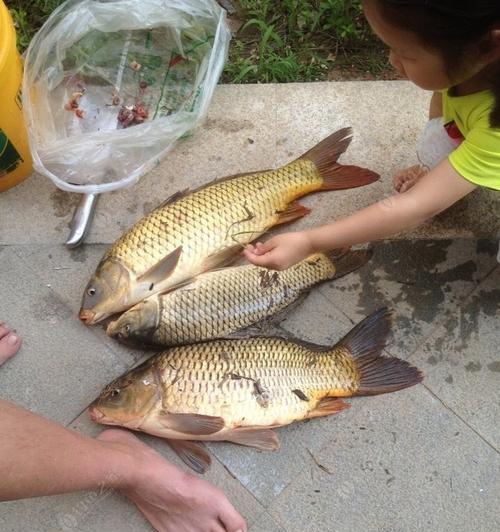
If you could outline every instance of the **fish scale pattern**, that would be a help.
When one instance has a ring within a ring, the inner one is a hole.
[[[260,235],[268,228],[278,223],[278,213],[284,210],[291,201],[321,187],[322,179],[312,162],[300,159],[278,170],[240,176],[216,182],[164,206],[158,208],[139,221],[112,246],[103,259],[116,259],[139,277],[181,245],[183,249],[177,268],[185,270],[187,276],[197,271],[205,258],[226,248],[239,244],[244,245]]]
[[[194,283],[170,293],[157,296],[159,301],[159,313],[158,326],[148,340],[157,345],[176,345],[223,337],[263,320],[281,311],[298,299],[300,295],[319,282],[333,278],[336,272],[335,265],[328,256],[318,253],[283,271],[271,271],[251,265],[229,268],[201,275]],[[137,324],[139,331],[141,326]]]
[[[322,398],[328,396],[352,396],[359,386],[359,375],[352,357],[344,347],[318,352],[300,344],[277,338],[254,338],[242,340],[221,340],[189,346],[173,348],[151,359],[162,377],[163,387],[163,398],[160,407],[170,412],[192,413],[224,417],[225,427],[282,425],[306,418]],[[293,390],[300,390],[308,400],[301,399]]]

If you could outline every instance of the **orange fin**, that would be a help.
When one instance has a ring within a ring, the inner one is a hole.
[[[289,204],[285,210],[278,212],[278,220],[275,224],[281,224],[290,222],[300,218],[310,213],[312,210],[302,205],[298,201],[294,201]]]
[[[225,440],[242,445],[253,447],[267,451],[273,451],[279,448],[279,441],[275,432],[269,428],[253,427],[242,427],[229,430],[225,439]]]
[[[221,430],[224,426],[224,420],[220,417],[202,415],[198,414],[184,413],[174,413],[164,412],[159,415],[159,422],[167,428],[184,434],[197,435],[207,435],[215,433]]]
[[[211,255],[204,259],[202,266],[202,272],[210,271],[214,269],[220,269],[224,267],[228,266],[234,262],[239,258],[244,247],[242,244],[236,244],[236,245],[225,248],[223,250]]]
[[[331,397],[326,397],[321,399],[316,408],[309,412],[307,418],[313,418],[326,416],[338,413],[346,409],[350,408],[350,404],[343,401],[343,400]]]
[[[355,166],[345,166],[337,163],[338,158],[348,147],[352,139],[352,128],[343,128],[329,136],[303,155],[301,159],[309,160],[314,163],[320,174],[323,178],[323,184],[319,190],[339,190],[353,188],[369,184],[379,179],[380,175],[370,170]]]
[[[370,260],[373,255],[373,251],[370,249],[363,249],[361,250],[347,251],[340,255],[339,254],[339,250],[335,250],[334,252],[326,254],[331,260],[335,268],[335,276],[331,279],[337,279],[358,269],[366,264]]]
[[[173,272],[177,265],[182,252],[182,245],[169,254],[139,277],[138,278],[138,282],[145,283],[152,285],[150,289],[152,290],[153,286],[169,277]]]
[[[349,332],[333,349],[341,348],[349,350],[357,366],[360,377],[359,387],[354,395],[373,395],[391,392],[409,387],[421,382],[424,377],[418,369],[407,362],[394,357],[381,357],[381,351],[385,346],[388,333],[389,335],[392,318],[392,312],[386,308],[382,308],[366,318]]]
[[[211,458],[209,454],[205,449],[202,444],[196,442],[185,440],[167,439],[166,441],[183,462],[197,473],[203,474],[207,471],[211,464]]]

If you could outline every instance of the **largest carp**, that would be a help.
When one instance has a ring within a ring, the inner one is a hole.
[[[378,174],[355,166],[344,166],[337,163],[338,156],[345,151],[351,140],[351,129],[344,128],[325,139],[300,158],[277,170],[241,175],[217,181],[189,194],[178,194],[135,224],[105,254],[85,290],[79,317],[87,324],[96,323],[113,314],[127,309],[145,298],[178,286],[200,273],[229,263],[237,257],[245,245],[261,235],[272,226],[294,220],[307,214],[309,210],[294,200],[317,190],[339,190],[368,184],[379,178]]]
[[[390,327],[390,312],[383,308],[364,320],[333,347],[323,347],[277,338],[260,338],[214,341],[170,349],[153,357],[108,385],[90,408],[90,416],[98,423],[122,426],[167,438],[185,462],[198,471],[204,471],[211,461],[208,454],[191,440],[229,441],[266,450],[278,448],[278,438],[272,429],[297,421],[336,413],[350,406],[337,397],[378,394],[396,391],[418,383],[423,379],[419,370],[401,359],[380,356]]]

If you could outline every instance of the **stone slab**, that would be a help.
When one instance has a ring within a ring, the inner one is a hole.
[[[496,266],[496,253],[498,245],[496,241],[451,240],[435,241],[418,240],[407,241],[380,242],[373,245],[374,255],[370,262],[357,271],[337,280],[321,285],[319,291],[356,323],[378,308],[385,306],[395,309],[393,337],[389,339],[387,350],[398,357],[406,358],[449,316]]]
[[[67,423],[81,412],[94,398],[105,384],[120,374],[134,362],[132,358],[116,354],[91,333],[75,317],[68,306],[9,248],[3,248],[0,252],[0,297],[2,318],[12,327],[18,329],[23,337],[23,345],[21,351],[0,369],[0,393],[3,399],[10,400],[38,413],[60,422]]]
[[[342,531],[391,532],[416,532],[422,530],[446,532],[466,532],[472,530],[496,531],[498,520],[497,502],[500,495],[498,476],[500,472],[500,459],[496,452],[436,399],[421,385],[408,390],[388,395],[355,399],[350,413],[336,418],[336,428],[331,440],[316,455],[317,464],[312,461],[267,510],[290,532]]]
[[[72,318],[77,321],[82,297],[86,285],[108,246],[85,244],[71,251],[61,244],[57,245],[32,245],[12,246],[14,253],[18,256],[42,279],[43,283],[51,288],[71,310]],[[145,351],[134,347],[128,347],[112,339],[105,334],[105,324],[98,324],[91,327],[85,327],[86,332],[95,336],[101,342],[123,359],[129,365],[131,360],[136,361],[149,354]]]
[[[426,374],[426,385],[444,403],[496,448],[500,448],[500,388],[499,383],[500,361],[500,265],[483,281],[469,298],[461,306],[457,307],[448,320],[438,328],[422,347],[411,356],[410,361],[419,366]]]
[[[341,126],[352,125],[355,133],[354,141],[342,161],[371,167],[382,174],[380,183],[349,191],[318,194],[303,201],[314,210],[307,218],[291,227],[297,228],[323,223],[350,213],[392,193],[391,177],[397,170],[416,162],[415,143],[426,117],[429,95],[405,81],[326,82],[302,84],[262,85],[221,85],[217,88],[207,119],[191,137],[178,143],[164,162],[132,188],[108,194],[100,198],[92,228],[86,241],[93,243],[111,243],[136,221],[176,191],[198,186],[218,177],[273,167],[298,157],[318,141]],[[47,178],[36,175],[0,196],[0,244],[43,243],[63,243],[68,235],[68,225],[80,196],[59,191]],[[497,215],[500,195],[480,190],[432,222],[403,236],[434,238],[500,236],[500,223]]]

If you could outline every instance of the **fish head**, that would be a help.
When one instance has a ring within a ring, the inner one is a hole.
[[[107,334],[112,337],[124,342],[131,341],[135,343],[143,343],[152,337],[158,326],[160,314],[159,301],[156,295],[139,303],[120,316],[117,320],[110,323],[107,328]]]
[[[123,265],[115,260],[105,259],[99,265],[86,287],[83,295],[82,304],[79,315],[80,319],[88,325],[94,324],[117,312],[126,309],[129,303],[131,284],[129,270]]]
[[[139,427],[144,419],[161,398],[161,385],[156,369],[147,362],[117,379],[104,388],[99,397],[89,406],[90,417],[97,423],[122,426],[134,429]]]

